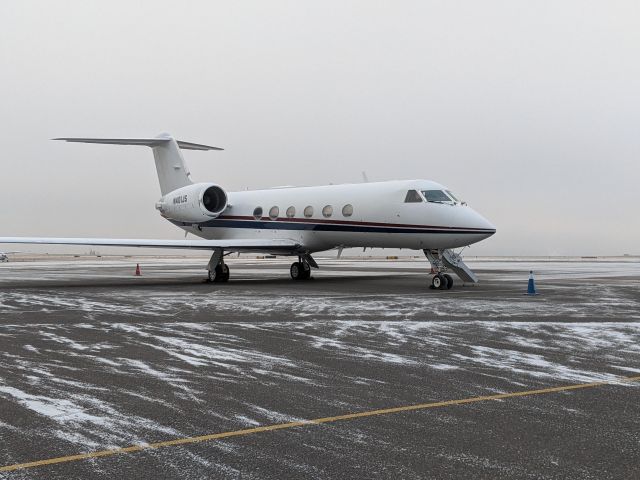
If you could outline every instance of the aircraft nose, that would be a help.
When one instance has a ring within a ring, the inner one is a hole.
[[[483,229],[484,228],[488,230],[491,230],[491,235],[495,234],[496,232],[496,227],[490,221],[485,218],[481,216],[482,221],[483,225]]]
[[[496,227],[487,219],[479,213],[474,210],[474,218],[475,222],[473,222],[477,225],[476,229],[477,228],[484,230],[486,234],[486,238],[490,237],[496,233]]]

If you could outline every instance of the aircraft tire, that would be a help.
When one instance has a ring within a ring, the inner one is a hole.
[[[222,274],[220,281],[227,283],[230,277],[230,271],[228,265],[224,264],[222,270]]]
[[[208,270],[208,278],[209,282],[219,283],[228,281],[229,277],[229,271],[228,266],[217,265],[214,270]]]
[[[453,287],[453,283],[454,283],[453,279],[449,274],[445,274],[443,275],[446,280],[446,286],[443,288],[445,288],[448,290],[449,290]]]
[[[217,278],[216,271],[214,270],[208,270],[208,276],[207,281],[210,282],[216,282],[216,276]]]
[[[292,279],[295,280],[302,280],[304,277],[304,268],[302,264],[302,262],[293,262],[290,268],[290,274]]]
[[[305,262],[301,262],[303,273],[302,279],[309,279],[311,276],[311,270],[310,266],[306,263]]]
[[[433,277],[432,278],[431,283],[431,287],[434,289],[442,289],[442,286],[447,282],[441,274],[437,274]]]

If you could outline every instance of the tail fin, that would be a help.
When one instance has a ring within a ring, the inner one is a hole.
[[[181,149],[194,150],[224,150],[220,148],[176,140],[168,134],[164,133],[154,138],[58,138],[53,140],[63,140],[69,142],[126,145],[139,145],[151,147],[153,151],[160,187],[162,196],[174,190],[191,184],[192,182],[189,177],[190,173],[182,155]]]

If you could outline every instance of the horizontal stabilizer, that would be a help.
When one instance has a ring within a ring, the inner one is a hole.
[[[0,237],[0,244],[42,244],[75,245],[105,246],[118,247],[168,248],[169,249],[196,249],[205,250],[222,249],[233,252],[282,252],[287,253],[294,252],[299,249],[300,245],[292,240],[282,239],[246,239],[224,240],[175,240],[153,239],[124,239],[102,238],[69,238],[47,237]]]
[[[177,140],[177,145],[178,143],[179,148],[189,150],[217,150],[221,151],[225,149],[217,147],[216,147],[199,144]]]
[[[105,144],[118,145],[136,145],[152,147],[161,146],[169,142],[171,138],[158,137],[154,138],[86,138],[74,137],[68,138],[55,138],[52,140],[61,140],[69,142],[80,143]],[[223,150],[222,148],[200,144],[176,140],[179,148],[187,150]]]

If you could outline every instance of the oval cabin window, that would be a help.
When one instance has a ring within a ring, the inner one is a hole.
[[[289,206],[286,211],[286,215],[288,218],[292,218],[296,216],[295,215],[296,211],[294,206]]]
[[[327,205],[323,208],[322,213],[325,218],[328,218],[332,216],[333,212],[333,208],[331,205]]]
[[[344,217],[348,217],[352,216],[353,212],[353,206],[350,204],[346,204],[342,209],[342,214]]]
[[[279,215],[279,207],[275,206],[272,206],[269,212],[269,217],[273,220],[277,219]]]
[[[256,220],[260,220],[262,217],[263,212],[262,207],[256,207],[254,210],[253,215]]]
[[[314,212],[313,207],[311,206],[306,206],[304,210],[304,216],[308,218],[312,217]]]

